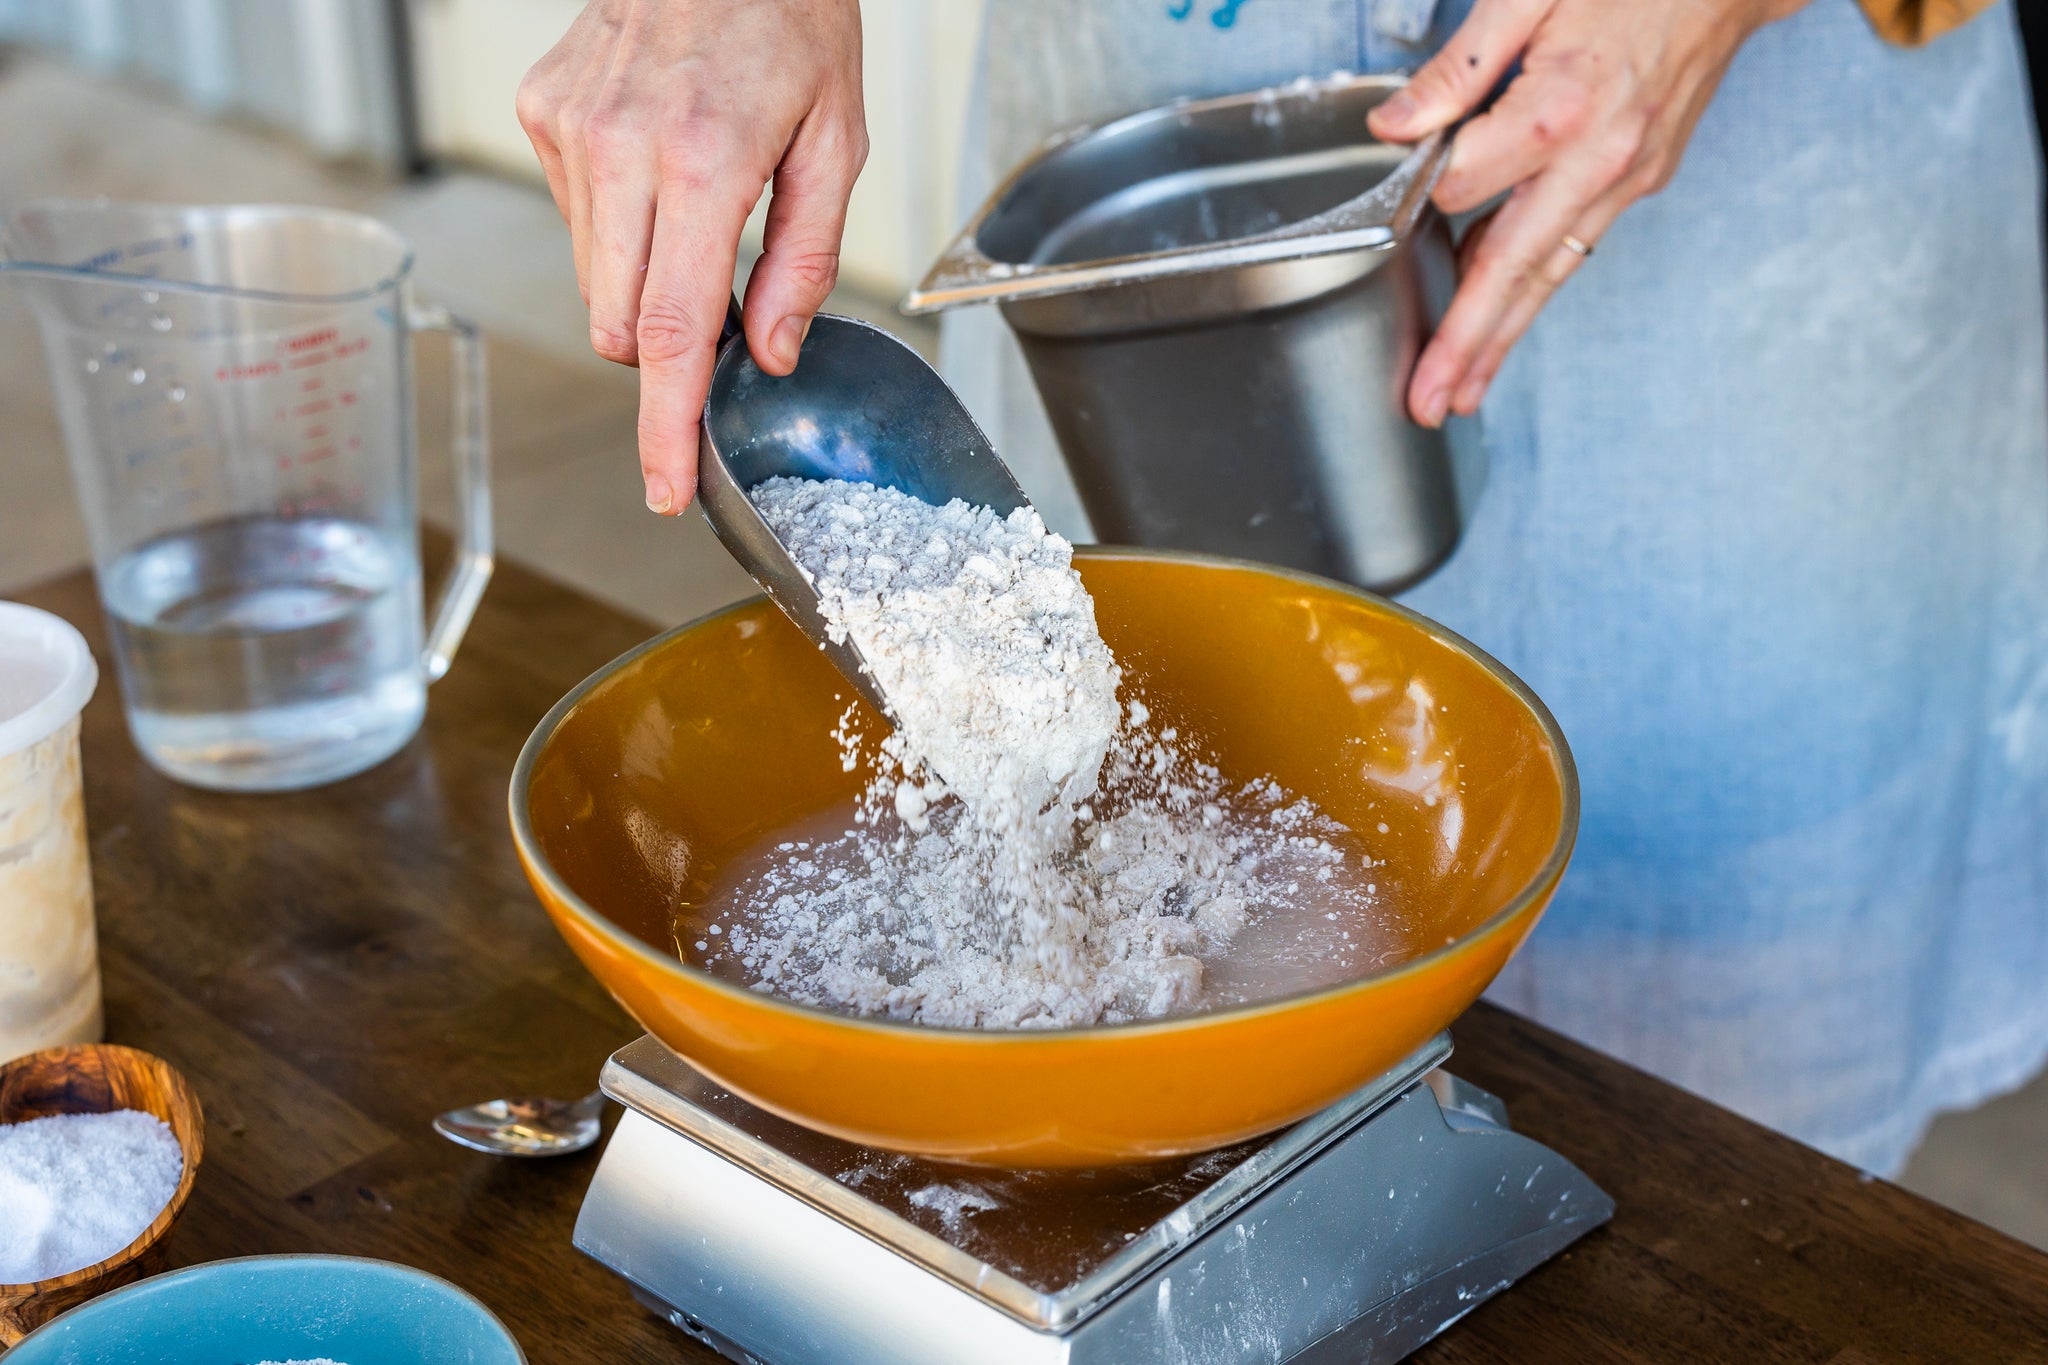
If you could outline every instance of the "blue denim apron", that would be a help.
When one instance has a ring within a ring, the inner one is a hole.
[[[1819,0],[1755,38],[1738,57],[1669,189],[1625,214],[1508,360],[1479,418],[1489,473],[1457,555],[1405,599],[1497,655],[1549,701],[1576,750],[1586,801],[1577,858],[1550,912],[1491,997],[1872,1170],[1896,1170],[1932,1115],[2015,1086],[2048,1058],[2048,391],[2036,150],[2012,15],[2006,6],[1915,52],[1880,43],[1850,0]],[[1050,130],[1187,95],[1216,94],[1328,71],[1411,67],[1449,33],[1455,1],[1399,0],[991,0],[963,197],[971,202]],[[949,373],[1056,526],[1085,537],[1085,525],[1020,358],[991,309],[948,318],[942,349]]]

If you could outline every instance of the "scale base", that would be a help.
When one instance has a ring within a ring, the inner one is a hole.
[[[619,1053],[605,1071],[606,1090],[628,1105],[585,1199],[575,1245],[628,1279],[641,1302],[729,1360],[754,1365],[1352,1365],[1398,1361],[1613,1214],[1613,1201],[1564,1158],[1509,1129],[1501,1102],[1437,1068],[1447,1044],[1329,1111],[1357,1111],[1306,1143],[1288,1135],[1316,1128],[1316,1118],[1232,1156],[1245,1177],[1198,1171],[1200,1192],[1159,1220],[1117,1231],[1133,1206],[1113,1190],[1081,1194],[1072,1176],[991,1178],[987,1200],[953,1204],[935,1236],[858,1193],[863,1169],[908,1173],[900,1189],[972,1189],[957,1168],[861,1150],[793,1130],[712,1086],[649,1039]],[[1070,1282],[1040,1273],[1011,1253],[1030,1240],[1031,1199],[1057,1200],[1060,1218],[1099,1216],[1127,1250],[1084,1264]],[[1028,1206],[1005,1232],[995,1200]]]

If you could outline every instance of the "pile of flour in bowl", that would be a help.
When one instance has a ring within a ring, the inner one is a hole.
[[[1085,800],[1092,790],[1119,723],[1117,667],[1095,624],[1093,604],[1071,563],[1071,545],[1047,531],[1033,508],[1021,508],[1006,517],[957,500],[941,507],[874,485],[776,478],[751,491],[754,502],[816,591],[833,641],[853,640],[894,709],[897,728],[891,751],[906,778],[936,778],[991,824]],[[918,786],[899,785],[905,818],[919,827]]]
[[[715,917],[693,944],[705,965],[797,1001],[951,1027],[1066,1027],[1149,1018],[1232,1001],[1205,989],[1210,965],[1271,917],[1313,926],[1329,943],[1303,939],[1300,956],[1324,965],[1343,954],[1371,892],[1347,865],[1343,828],[1266,781],[1233,787],[1216,768],[1182,751],[1173,729],[1156,729],[1142,700],[1118,703],[1120,677],[1066,543],[1026,507],[1006,516],[957,501],[941,507],[874,485],[778,478],[752,490],[753,501],[815,588],[834,639],[851,638],[891,701],[895,730],[869,751],[842,725],[848,765],[872,761],[876,775],[841,826],[782,840],[724,888]]]

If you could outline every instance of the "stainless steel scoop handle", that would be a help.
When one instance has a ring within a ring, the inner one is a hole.
[[[719,337],[718,349],[721,353],[725,346],[737,336],[742,336],[744,332],[743,314],[736,292],[729,296],[728,309],[724,318]]]

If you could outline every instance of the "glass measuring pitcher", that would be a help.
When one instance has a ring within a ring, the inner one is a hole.
[[[131,729],[144,756],[172,777],[208,788],[276,791],[328,782],[370,767],[403,746],[422,722],[426,686],[445,672],[493,568],[482,345],[472,324],[411,301],[409,245],[386,225],[356,214],[283,206],[184,207],[48,202],[22,209],[0,233],[0,274],[23,283],[40,322],[69,458],[82,504]],[[455,562],[427,629],[422,604],[412,372],[413,333],[445,330],[455,346],[453,464],[460,508]]]

